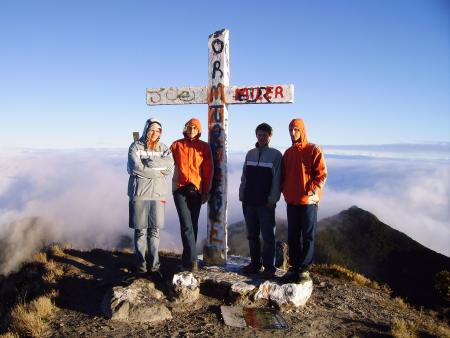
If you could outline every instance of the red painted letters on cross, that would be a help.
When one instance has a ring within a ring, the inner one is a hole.
[[[273,98],[273,94],[275,97],[275,99],[284,97],[283,92],[283,86],[277,86],[276,87],[270,86],[262,86],[260,87],[248,87],[236,88],[235,93],[235,100],[242,102],[248,102],[265,101],[270,102]]]

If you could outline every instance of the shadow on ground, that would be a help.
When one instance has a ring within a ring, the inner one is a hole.
[[[64,266],[65,272],[63,276],[57,281],[57,287],[59,294],[56,299],[56,305],[61,308],[72,310],[95,316],[101,316],[100,307],[101,302],[106,290],[114,286],[130,284],[135,277],[134,270],[134,257],[133,253],[118,251],[107,251],[100,249],[96,249],[89,251],[82,251],[71,249],[64,249],[64,256],[58,255],[49,255],[51,259]],[[167,295],[167,284],[173,278],[174,273],[178,272],[179,256],[172,254],[160,253],[161,269],[163,280],[155,282],[156,287]]]

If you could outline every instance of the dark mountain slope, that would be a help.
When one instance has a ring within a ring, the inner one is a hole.
[[[373,214],[354,206],[334,216],[322,220],[318,223],[315,259],[315,263],[339,264],[379,282],[388,284],[395,293],[406,298],[411,302],[420,305],[432,306],[442,303],[442,300],[437,294],[433,286],[436,273],[445,270],[450,271],[450,258],[435,252],[425,247],[404,234],[379,221]],[[229,227],[229,244],[231,254],[248,255],[248,248],[244,222],[238,222]],[[277,241],[287,241],[287,221],[277,220]]]
[[[433,279],[436,273],[445,270],[450,271],[450,258],[436,252],[425,247],[404,234],[379,221],[374,215],[355,206],[336,215],[319,221],[316,248],[316,263],[335,263],[343,265],[370,278],[388,284],[397,293],[407,298],[410,302],[426,305],[436,304],[438,297],[433,287]]]

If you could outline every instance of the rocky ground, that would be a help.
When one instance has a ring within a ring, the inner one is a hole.
[[[132,257],[131,253],[96,250],[86,252],[70,249],[48,252],[49,259],[55,262],[65,272],[54,280],[53,287],[58,293],[54,299],[58,310],[49,323],[45,336],[60,337],[201,337],[209,336],[220,337],[264,337],[268,336],[309,337],[369,337],[390,336],[394,323],[402,323],[405,335],[412,332],[420,336],[449,336],[449,331],[444,319],[438,315],[426,310],[420,311],[409,306],[399,299],[392,298],[388,292],[357,284],[353,281],[334,277],[317,267],[312,274],[314,289],[311,297],[304,307],[280,312],[290,328],[283,330],[263,330],[251,328],[238,328],[225,325],[221,315],[220,306],[231,302],[223,292],[215,292],[214,288],[202,289],[198,301],[188,304],[178,304],[171,299],[170,287],[173,274],[178,272],[179,258],[168,254],[162,256],[163,280],[155,283],[156,287],[167,296],[166,305],[172,313],[173,318],[157,324],[138,324],[109,320],[99,311],[103,295],[114,285],[125,285],[130,282]]]

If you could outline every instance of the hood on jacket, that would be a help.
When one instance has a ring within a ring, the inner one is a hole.
[[[155,124],[159,125],[160,130],[162,131],[162,126],[160,121],[156,118],[152,117],[147,120],[144,128],[143,133],[140,139],[142,142],[146,143],[147,141],[147,133],[151,125]],[[156,140],[159,141],[159,140],[160,139]]]
[[[303,120],[299,118],[292,120],[289,125],[289,129],[290,129],[294,127],[300,129],[300,138],[299,140],[295,142],[294,141],[291,143],[300,143],[301,145],[305,145],[308,143],[305,125]]]
[[[190,120],[186,122],[184,126],[183,133],[184,137],[187,137],[186,132],[187,126],[190,125],[194,125],[198,130],[198,134],[196,137],[196,139],[200,138],[202,130],[200,120],[196,118],[191,118]]]

